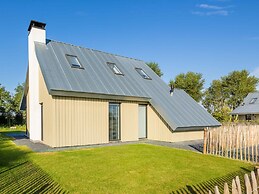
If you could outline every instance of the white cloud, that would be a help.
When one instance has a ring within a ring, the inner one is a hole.
[[[227,16],[232,12],[234,12],[229,9],[234,7],[233,5],[223,6],[225,7],[221,6],[208,4],[199,4],[195,6],[199,9],[198,10],[191,12],[191,13],[195,15],[206,16],[218,15],[223,16]]]
[[[210,11],[206,12],[196,11],[191,13],[195,15],[206,16],[219,15],[224,16],[228,16],[229,14],[230,13],[226,10],[220,10],[216,11]]]
[[[197,7],[205,9],[209,9],[220,10],[225,8],[223,7],[218,6],[214,5],[204,4],[200,4],[198,5],[197,6]]]

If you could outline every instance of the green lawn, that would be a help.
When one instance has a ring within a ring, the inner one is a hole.
[[[200,193],[208,188],[213,186],[217,183],[223,184],[224,181],[231,181],[231,178],[238,174],[242,175],[252,169],[252,165],[247,163],[187,151],[145,144],[138,144],[118,146],[76,150],[45,153],[32,153],[27,148],[15,146],[10,139],[3,136],[3,133],[0,137],[0,193],[10,193],[14,189],[26,190],[26,185],[32,188],[37,187],[36,191],[42,191],[51,193],[68,191],[74,193],[168,193],[179,190],[183,193],[188,193],[192,192]],[[28,189],[26,193],[32,190]]]

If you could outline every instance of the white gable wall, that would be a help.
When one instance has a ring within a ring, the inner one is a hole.
[[[42,140],[41,139],[41,107],[39,103],[39,64],[36,55],[35,50],[35,46],[34,42],[40,42],[46,44],[46,34],[45,30],[33,27],[32,27],[28,37],[28,55],[29,63],[29,89],[30,91],[28,95],[30,100],[29,103],[30,108],[29,117],[30,134],[29,135],[31,140],[38,141]]]

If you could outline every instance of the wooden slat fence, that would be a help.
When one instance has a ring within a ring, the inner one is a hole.
[[[243,194],[241,193],[250,194],[258,194],[258,187],[259,171],[257,168],[256,173],[253,171],[251,172],[250,177],[246,174],[244,176],[244,183],[245,187],[243,191],[242,190],[240,179],[237,175],[232,181],[232,184],[230,188],[226,182],[224,185],[224,189],[223,193],[226,194],[231,194],[229,193],[236,194]],[[213,193],[217,194],[221,194],[220,193],[218,186],[215,186]],[[211,190],[207,193],[212,194]]]
[[[258,163],[259,159],[258,144],[259,146],[259,125],[242,125],[227,125],[216,128],[205,129],[204,140],[204,153],[217,155],[225,157],[247,161],[255,163]]]

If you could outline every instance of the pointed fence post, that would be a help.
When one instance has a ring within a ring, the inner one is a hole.
[[[215,186],[214,192],[216,193],[214,194],[220,194],[218,187],[219,186]]]
[[[242,194],[242,191],[240,181],[239,176],[235,176],[237,177],[235,179],[237,188],[238,194]]]
[[[235,181],[233,178],[232,183],[232,194],[238,194],[237,186]]]
[[[252,171],[251,174],[252,186],[252,190],[253,194],[258,194],[257,186],[257,182],[256,177],[254,171]]]
[[[207,134],[208,128],[205,128],[204,131],[204,139],[203,150],[203,154],[207,154]]]
[[[244,177],[245,182],[246,194],[252,194],[252,189],[249,178],[247,174],[245,174]]]
[[[224,186],[224,194],[231,194],[229,192],[229,188],[227,183],[225,183]]]

